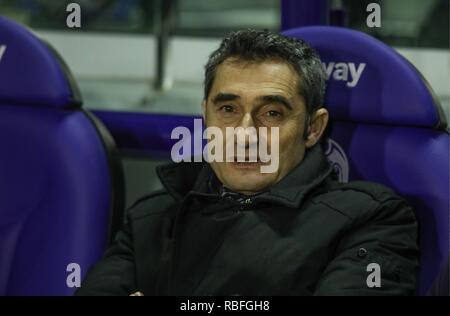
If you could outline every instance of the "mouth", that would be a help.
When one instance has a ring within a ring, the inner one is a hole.
[[[261,164],[260,162],[232,162],[230,163],[234,168],[241,169],[252,169],[259,168]]]
[[[240,169],[253,169],[258,168],[260,167],[262,163],[258,157],[257,160],[258,161],[249,161],[249,158],[247,157],[234,157],[232,162],[228,162],[235,168]]]

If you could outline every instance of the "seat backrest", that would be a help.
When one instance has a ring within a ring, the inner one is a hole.
[[[93,115],[81,108],[81,98],[70,72],[55,51],[24,27],[4,17],[0,17],[0,144],[1,148],[0,165],[0,295],[68,295],[74,293],[78,270],[81,279],[92,264],[100,258],[107,245],[112,222],[121,221],[124,194],[121,164],[112,139],[108,132]],[[111,218],[114,211],[118,218]]]
[[[419,221],[421,258],[419,281],[419,294],[425,294],[438,272],[443,259],[449,254],[449,134],[444,113],[432,90],[418,71],[405,59],[385,44],[363,33],[343,28],[321,26],[295,29],[284,32],[285,35],[302,39],[314,47],[319,54],[329,77],[325,105],[330,113],[331,125],[326,152],[329,158],[340,173],[341,181],[364,180],[380,183],[386,185],[408,200],[415,209]]]

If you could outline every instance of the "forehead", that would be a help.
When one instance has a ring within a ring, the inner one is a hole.
[[[214,82],[210,94],[212,96],[217,93],[221,92],[234,93],[241,95],[248,95],[264,93],[273,93],[282,94],[288,97],[293,98],[298,95],[298,75],[292,66],[284,61],[276,60],[267,60],[259,62],[241,60],[233,58],[229,58],[219,65],[216,70]]]

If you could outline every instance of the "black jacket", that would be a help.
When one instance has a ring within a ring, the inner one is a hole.
[[[158,174],[165,189],[151,194],[140,200],[129,210],[126,224],[100,262],[89,272],[77,294],[82,295],[126,295],[139,290],[146,295],[378,295],[410,295],[415,293],[418,263],[417,224],[413,211],[403,200],[384,186],[367,182],[338,183],[319,145],[308,151],[303,161],[283,179],[268,191],[240,202],[220,196],[211,189],[210,182],[213,173],[209,165],[200,163],[182,163],[159,167]],[[368,287],[367,279],[374,280],[373,270],[366,271],[371,262],[380,266],[381,287]]]

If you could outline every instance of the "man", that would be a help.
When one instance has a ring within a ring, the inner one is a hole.
[[[232,33],[209,58],[205,73],[203,110],[206,127],[216,126],[225,133],[227,127],[279,129],[279,139],[268,138],[269,149],[276,140],[279,146],[279,166],[275,172],[262,173],[260,167],[266,163],[259,159],[255,162],[178,163],[159,168],[157,172],[165,189],[150,194],[137,202],[129,211],[126,224],[101,262],[91,270],[78,291],[79,295],[148,295],[408,295],[415,294],[418,263],[417,226],[414,213],[404,200],[382,185],[365,182],[339,184],[321,149],[320,141],[328,122],[328,111],[322,107],[326,76],[317,54],[305,42],[264,31],[247,30]]]

